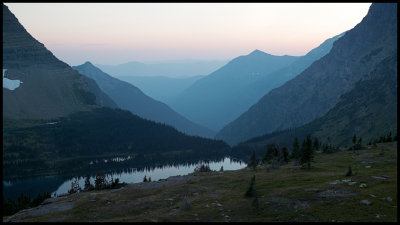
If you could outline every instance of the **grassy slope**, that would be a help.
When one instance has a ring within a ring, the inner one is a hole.
[[[130,185],[118,191],[99,191],[72,195],[54,204],[55,206],[69,201],[75,202],[74,207],[68,211],[46,214],[34,217],[14,216],[12,220],[33,221],[330,221],[397,221],[397,142],[381,144],[355,154],[350,151],[342,151],[331,154],[317,153],[311,170],[303,169],[290,163],[277,170],[266,171],[265,167],[260,167],[255,171],[245,169],[237,171],[213,172],[195,174],[198,178],[179,184],[169,185],[162,188],[144,189],[137,189],[134,185]],[[252,205],[253,198],[243,198],[253,174],[256,175],[256,188],[259,198],[259,209],[255,209]],[[348,165],[352,165],[354,176],[349,177],[358,183],[353,185],[343,184],[328,184],[333,181],[347,179],[346,174]],[[186,195],[191,207],[187,210],[183,210],[183,202]],[[375,179],[370,176],[389,175],[388,180]],[[365,199],[369,200],[372,204],[366,205],[359,202]],[[359,188],[360,183],[365,183],[367,188]],[[391,196],[392,202],[381,199]],[[106,199],[110,199],[111,203],[101,203]],[[96,202],[88,201],[95,198]],[[384,215],[377,218],[377,214]],[[383,148],[384,154],[380,155]]]

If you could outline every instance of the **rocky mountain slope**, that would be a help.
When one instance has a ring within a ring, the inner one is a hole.
[[[122,109],[128,110],[137,115],[143,118],[158,122],[164,123],[170,125],[183,132],[190,135],[194,135],[206,137],[212,137],[215,133],[208,129],[192,122],[177,113],[164,103],[155,100],[144,94],[141,90],[129,83],[117,79],[105,73],[89,62],[86,63],[79,66],[74,66],[73,69],[86,76],[96,81],[99,87]]]
[[[266,145],[273,143],[291,148],[293,141],[296,137],[300,140],[304,139],[308,133],[317,138],[323,143],[327,143],[337,146],[347,147],[352,146],[353,134],[362,139],[364,143],[372,142],[382,136],[386,136],[391,132],[393,137],[397,132],[397,55],[393,55],[381,61],[373,71],[356,83],[354,88],[350,91],[342,95],[339,102],[323,116],[318,118],[311,122],[297,128],[269,134],[251,139],[238,145],[238,148],[249,147],[265,148]]]
[[[298,76],[278,88],[274,89],[263,97],[245,113],[222,129],[216,137],[224,140],[233,145],[251,138],[276,131],[294,128],[305,124],[325,114],[339,102],[342,95],[355,87],[356,82],[376,69],[383,59],[397,54],[397,4],[377,3],[372,5],[366,17],[356,26],[335,42],[330,52],[325,56],[315,62]]]
[[[84,77],[72,69],[66,64],[58,59],[41,43],[32,37],[19,22],[15,16],[10,11],[3,3],[3,73],[8,80],[20,80],[20,86],[12,90],[3,86],[3,118],[18,119],[46,119],[64,116],[76,111],[87,110],[91,108],[101,106],[101,104],[91,90],[95,90],[100,93],[99,87],[93,86],[89,87]]]
[[[317,47],[313,49],[304,56],[299,57],[299,59],[292,63],[288,66],[278,70],[270,73],[266,76],[264,76],[250,84],[244,87],[244,93],[248,93],[246,101],[248,103],[248,107],[244,109],[241,114],[248,110],[252,105],[256,103],[266,94],[271,90],[282,85],[287,81],[292,79],[298,75],[302,72],[314,62],[329,53],[335,41],[344,35],[344,33],[342,33],[326,40],[321,44]],[[237,115],[238,118],[241,115]]]

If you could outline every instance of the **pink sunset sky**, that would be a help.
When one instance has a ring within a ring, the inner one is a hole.
[[[121,3],[5,3],[31,35],[41,42],[61,60],[71,65],[77,65],[87,61],[97,64],[119,64],[131,61],[138,61],[145,62],[182,59],[213,60],[228,60],[239,56],[248,54],[256,49],[275,55],[290,55],[299,56],[304,55],[327,39],[352,28],[360,22],[367,13],[371,3],[281,3]]]

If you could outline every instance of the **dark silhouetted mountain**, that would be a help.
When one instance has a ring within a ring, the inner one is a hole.
[[[214,60],[210,61],[192,60],[168,60],[170,61],[165,61],[146,63],[132,61],[118,65],[102,65],[96,64],[97,67],[103,71],[115,77],[124,76],[156,76],[179,77],[189,77],[208,74],[216,70],[226,64],[228,60]]]
[[[174,78],[162,76],[117,76],[116,78],[129,83],[137,87],[141,90],[147,95],[155,99],[168,104],[170,102],[171,98],[176,96],[182,92],[185,89],[204,76],[199,76],[178,78]]]
[[[254,137],[280,130],[298,127],[324,115],[338,103],[343,94],[350,91],[360,79],[372,72],[382,60],[397,53],[397,4],[386,4],[376,3],[372,4],[368,13],[360,23],[335,42],[330,52],[325,56],[315,62],[299,75],[282,86],[271,91],[263,97],[245,113],[222,129],[216,137],[224,140],[232,145]]]
[[[10,11],[3,3],[3,75],[6,79],[23,82],[15,89],[9,89],[3,85],[3,118],[18,119],[45,119],[68,115],[70,113],[78,111],[85,110],[98,106],[98,102],[85,81],[85,77],[73,70],[66,64],[55,57],[51,52],[46,49],[44,45],[33,38],[24,28]]]
[[[300,57],[290,56],[275,56],[256,50],[248,55],[237,57],[224,66],[207,76],[197,81],[178,96],[170,102],[171,107],[189,119],[197,123],[208,127],[216,131],[238,116],[250,106],[247,102],[250,93],[246,93],[245,87],[271,72],[278,70],[289,65]]]
[[[144,94],[141,90],[129,83],[117,79],[105,73],[93,65],[89,61],[79,66],[73,66],[73,69],[86,76],[96,81],[101,90],[107,94],[121,109],[125,109],[143,118],[170,125],[183,132],[192,135],[196,135],[206,137],[213,137],[214,132],[206,128],[200,126],[188,120],[171,109],[170,107],[163,103],[153,99]]]

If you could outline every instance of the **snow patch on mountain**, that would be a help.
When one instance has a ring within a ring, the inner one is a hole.
[[[7,69],[3,69],[3,84],[3,88],[6,88],[10,90],[14,90],[19,87],[20,87],[20,86],[23,82],[19,80],[11,80],[7,78],[4,77],[5,75],[5,73]]]

